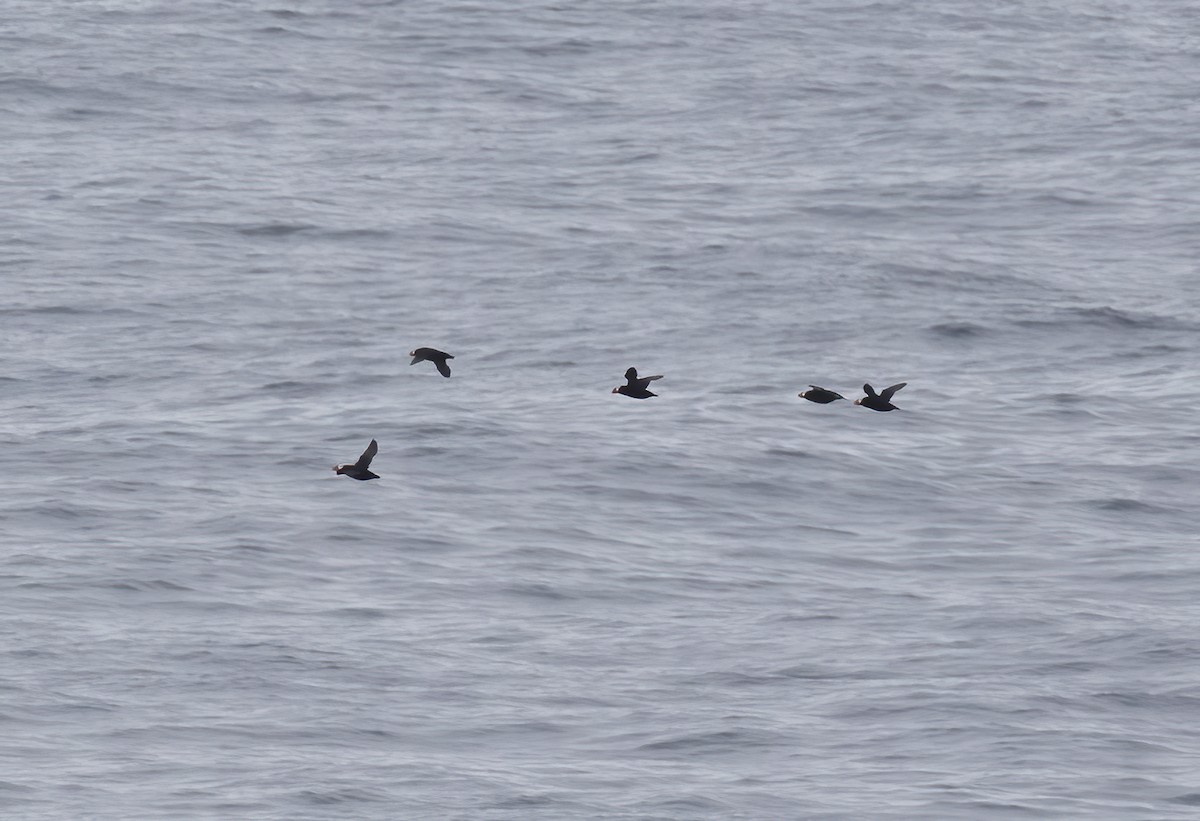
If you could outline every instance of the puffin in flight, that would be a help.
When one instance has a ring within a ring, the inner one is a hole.
[[[410,363],[410,366],[422,361],[432,361],[443,376],[447,378],[451,377],[451,370],[447,363],[447,359],[453,359],[453,356],[439,350],[427,347],[421,347],[409,353],[413,358]]]
[[[338,475],[347,475],[354,479],[363,481],[380,478],[377,474],[370,471],[369,466],[378,449],[377,441],[373,438],[355,464],[336,465],[333,469]]]
[[[810,390],[803,392],[797,395],[800,397],[819,404],[827,404],[840,399],[845,399],[842,395],[815,385],[810,385]]]
[[[617,393],[637,399],[646,399],[657,395],[647,389],[650,382],[663,378],[662,375],[639,377],[635,367],[630,367],[625,373],[627,384],[613,388],[612,393]]]
[[[855,401],[854,405],[860,405],[876,411],[885,412],[897,409],[890,401],[894,393],[905,387],[907,383],[899,383],[885,389],[877,395],[870,384],[864,384],[863,389],[867,395]]]

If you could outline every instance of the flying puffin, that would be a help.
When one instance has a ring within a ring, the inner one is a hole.
[[[662,375],[639,377],[635,367],[630,367],[625,373],[627,384],[613,388],[612,393],[617,393],[637,399],[646,399],[657,395],[647,389],[650,382],[663,378]]]
[[[827,404],[840,399],[845,399],[842,395],[815,385],[810,385],[810,390],[803,392],[797,395],[800,397],[819,404]]]
[[[443,376],[449,378],[451,374],[451,370],[447,363],[447,359],[453,359],[453,356],[439,350],[427,347],[421,347],[409,353],[413,358],[409,365],[414,365],[422,361],[432,361]]]
[[[876,411],[885,412],[897,409],[890,401],[894,393],[905,387],[907,383],[899,383],[885,389],[877,395],[870,384],[864,384],[863,389],[867,395],[855,401],[854,405],[860,405]]]
[[[355,464],[336,465],[333,469],[338,475],[347,475],[354,479],[363,481],[380,478],[377,474],[370,471],[369,466],[378,449],[377,441],[373,438]]]

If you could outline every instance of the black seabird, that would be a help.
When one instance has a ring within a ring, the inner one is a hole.
[[[373,439],[356,462],[351,465],[339,465],[332,468],[338,475],[347,475],[354,479],[363,481],[380,478],[377,474],[370,471],[369,466],[378,449],[377,441]]]
[[[453,356],[439,350],[427,347],[421,347],[408,354],[413,357],[409,365],[414,365],[422,361],[432,361],[436,366],[438,370],[444,377],[449,378],[451,374],[451,370],[447,363],[447,359],[453,359]]]
[[[627,384],[615,387],[611,393],[617,393],[638,399],[646,399],[657,395],[647,389],[650,382],[663,378],[662,374],[640,378],[635,367],[630,367],[625,374]]]
[[[855,401],[854,405],[861,405],[876,411],[885,412],[897,409],[890,401],[894,393],[905,387],[907,383],[899,383],[885,389],[877,395],[870,384],[864,384],[863,389],[867,395]]]
[[[810,390],[798,394],[799,397],[820,404],[827,404],[845,397],[835,392],[814,385],[810,385]]]

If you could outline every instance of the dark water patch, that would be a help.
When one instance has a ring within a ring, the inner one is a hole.
[[[1059,392],[1057,393],[1034,397],[1034,401],[1039,402],[1046,401],[1057,405],[1072,406],[1092,401],[1094,397],[1088,394]]]
[[[140,374],[105,374],[89,376],[87,380],[88,384],[99,387],[127,382],[136,377],[141,377]]]
[[[40,505],[27,509],[28,512],[54,520],[68,521],[81,519],[96,514],[97,510],[93,508],[87,508],[71,505]]]
[[[235,229],[240,234],[250,237],[286,237],[297,233],[314,230],[317,226],[301,223],[270,223]]]
[[[730,804],[701,796],[693,796],[685,798],[674,798],[652,802],[648,805],[666,811],[670,811],[673,817],[691,818],[702,817],[737,817],[729,814],[734,809]]]
[[[824,457],[808,451],[778,447],[773,447],[764,451],[765,455],[772,456],[779,456],[791,458],[806,459],[820,459]]]
[[[287,36],[291,36],[303,39],[314,40],[321,40],[325,38],[316,35],[283,26],[274,25],[276,26],[264,26],[253,30],[253,33],[268,35],[272,37]]]
[[[1092,697],[1100,701],[1113,703],[1123,708],[1145,709],[1158,708],[1167,708],[1179,715],[1193,713],[1200,704],[1200,698],[1192,696],[1182,696],[1174,694],[1158,694],[1143,692],[1110,692],[1096,692]],[[1136,739],[1123,739],[1122,743],[1130,747],[1154,750],[1162,750],[1167,749],[1162,745]],[[1188,658],[1191,654],[1183,654],[1171,652],[1169,658]]]
[[[673,753],[714,754],[732,753],[749,748],[773,746],[781,741],[779,734],[758,730],[723,730],[703,733],[690,733],[642,745],[636,750],[647,753]]]
[[[688,685],[716,685],[722,687],[747,687],[768,685],[778,683],[780,677],[771,675],[757,675],[732,671],[722,671],[718,672],[711,672],[685,678],[682,683]]]
[[[662,156],[659,152],[653,151],[647,151],[632,155],[616,160],[613,164],[617,166],[658,160]]]
[[[139,480],[114,480],[106,483],[107,487],[115,491],[125,493],[143,493],[150,489],[157,487],[157,483],[153,481]],[[149,511],[145,511],[149,517],[155,515]],[[161,456],[161,452],[155,455]]]
[[[839,621],[844,617],[836,615],[823,613],[803,614],[787,613],[774,616],[767,620],[768,622],[789,623],[805,623],[817,621]]]
[[[890,671],[880,670],[834,670],[813,665],[802,664],[785,667],[774,671],[773,675],[784,678],[819,681],[826,680],[879,680],[895,678],[897,674]]]
[[[75,305],[44,305],[40,306],[9,308],[0,308],[0,316],[31,316],[42,317],[46,316],[113,317],[125,318],[130,317],[145,318],[148,312],[131,308],[106,306],[102,307],[86,308]]]
[[[346,607],[323,611],[327,615],[360,619],[381,619],[388,618],[391,614],[387,611],[378,608],[362,607]]]
[[[195,592],[192,588],[165,580],[148,580],[144,581],[128,581],[116,582],[109,585],[112,589],[134,591],[138,592],[166,590],[170,591]]]
[[[45,650],[41,648],[21,648],[5,651],[5,654],[19,658],[58,658],[61,654]],[[0,691],[14,691],[21,688],[11,686],[0,686]],[[15,578],[6,576],[5,579]]]
[[[0,780],[0,792],[8,793],[21,792],[27,792],[29,793],[36,792],[36,788],[29,786],[13,782]]]
[[[1045,810],[1014,802],[1004,802],[984,800],[973,800],[965,803],[964,807],[974,807],[981,811],[996,812],[1003,813],[1007,816],[1016,815],[1023,815],[1033,818],[1045,818]]]
[[[345,804],[374,803],[391,800],[390,796],[383,790],[372,790],[360,788],[346,788],[327,791],[304,790],[298,793],[298,797],[307,803],[317,806],[328,806]]]
[[[990,330],[981,325],[969,322],[949,322],[936,324],[929,327],[928,331],[935,336],[951,339],[967,339],[979,337],[984,335]]]
[[[11,316],[34,315],[88,315],[96,312],[92,309],[86,309],[68,305],[51,305],[45,306],[6,308],[0,308],[0,315]]]
[[[308,396],[321,387],[307,382],[302,382],[291,380],[283,380],[285,381],[274,382],[261,386],[260,391],[289,396]]]
[[[1186,793],[1176,796],[1167,799],[1168,801],[1189,806],[1195,806],[1200,807],[1200,792],[1193,792],[1191,793]]]
[[[1112,331],[1194,331],[1200,329],[1200,324],[1177,317],[1125,310],[1109,306],[1063,308],[1048,316],[1015,320],[1016,326],[1030,328],[1047,328],[1061,330],[1067,328],[1093,328]]]
[[[318,232],[319,236],[337,240],[389,239],[394,236],[394,232],[386,229],[362,228],[358,229],[326,230]]]
[[[1103,664],[1088,660],[1086,661],[1060,662],[1048,664],[1035,665],[1029,668],[1030,674],[1045,680],[1050,680],[1059,675],[1077,673],[1089,673],[1105,668]]]
[[[532,634],[513,632],[501,634],[491,634],[472,638],[467,641],[472,644],[507,646],[514,646],[527,643],[533,639]]]
[[[1178,582],[1181,575],[1180,571],[1173,569],[1160,571],[1139,571],[1120,573],[1111,577],[1112,582],[1120,584],[1145,585]],[[1143,552],[1154,549],[1148,546],[1143,548]]]
[[[1099,200],[1081,193],[1069,194],[1060,191],[1040,194],[1033,197],[1033,202],[1038,202],[1052,204],[1062,204],[1074,206],[1088,206],[1104,204],[1107,200]]]
[[[375,741],[384,741],[399,738],[397,734],[389,731],[376,728],[363,728],[359,727],[351,731],[353,735]]]
[[[111,177],[109,178],[100,178],[88,180],[77,184],[75,188],[102,188],[120,186],[127,186],[140,181],[132,177]]]
[[[495,801],[490,806],[497,809],[519,809],[549,806],[553,805],[558,806],[562,804],[562,796],[551,794],[535,795],[523,794]]]
[[[1152,344],[1140,348],[1124,350],[1116,352],[1116,356],[1127,359],[1156,358],[1182,353],[1190,353],[1191,349],[1180,346],[1165,344]],[[1170,372],[1164,369],[1164,375]]]
[[[1140,328],[1163,329],[1169,326],[1173,320],[1162,317],[1125,311],[1109,306],[1097,306],[1099,307],[1073,309],[1068,312],[1068,316],[1073,316],[1087,323],[1103,327],[1116,328]]]
[[[542,44],[520,47],[520,51],[531,56],[543,58],[565,55],[579,55],[586,54],[601,48],[610,48],[613,44],[607,41],[598,41],[569,38],[553,43]]]
[[[1088,500],[1084,503],[1099,510],[1122,513],[1134,513],[1151,514],[1172,512],[1171,509],[1134,499],[1122,497],[1111,497],[1113,498]]]
[[[548,584],[531,582],[507,585],[501,588],[505,593],[518,596],[532,598],[550,600],[568,600],[576,597],[565,593]]]

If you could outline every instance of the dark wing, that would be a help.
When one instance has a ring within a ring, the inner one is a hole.
[[[883,390],[880,396],[885,401],[889,401],[894,393],[905,387],[907,383],[899,383]]]
[[[635,367],[629,367],[624,375],[629,386],[635,385],[638,379],[637,371]]]
[[[875,397],[876,393],[870,384],[864,384],[863,389],[868,397]]]
[[[444,377],[449,378],[451,374],[451,370],[444,356],[434,360],[437,369]]]
[[[651,382],[663,378],[663,375],[654,375],[652,376],[639,377],[636,381],[636,386],[641,389],[646,389]]]
[[[354,467],[358,469],[365,470],[368,468],[372,460],[378,451],[378,446],[376,440],[372,439],[370,443],[359,458]]]

